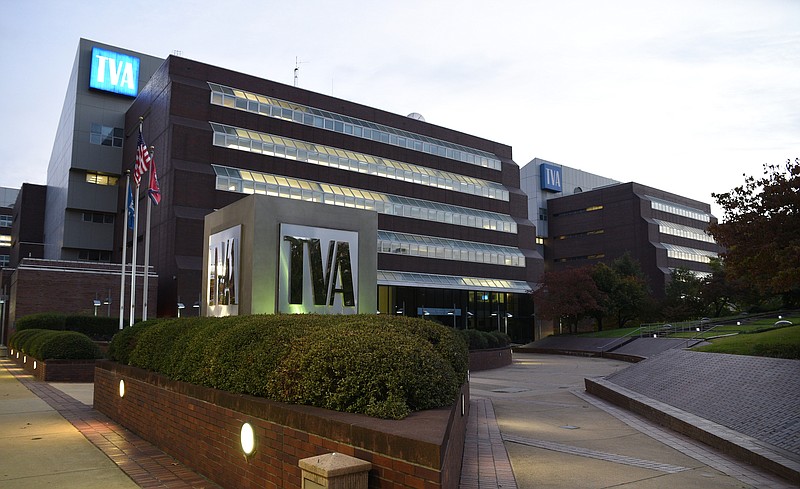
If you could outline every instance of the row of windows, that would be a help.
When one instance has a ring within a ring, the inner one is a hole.
[[[701,221],[706,222],[710,222],[710,214],[702,211],[652,197],[648,196],[644,196],[651,202],[651,207],[652,209]]]
[[[703,230],[665,221],[654,219],[654,221],[659,227],[659,232],[665,234],[676,236],[709,243],[715,243],[713,237]]]
[[[558,217],[574,215],[581,214],[588,212],[592,212],[601,210],[605,207],[602,205],[596,205],[585,208],[567,211],[560,213],[554,215],[554,217]]]
[[[567,234],[558,236],[555,239],[561,240],[579,237],[591,236],[595,235],[604,234],[604,230],[602,228],[597,230],[593,230],[584,232]]]
[[[79,250],[78,255],[79,260],[93,261],[106,262],[111,262],[111,251],[95,250]]]
[[[118,177],[114,176],[105,175],[97,173],[91,172],[86,172],[86,182],[93,184],[108,186],[116,186],[118,182]]]
[[[667,250],[667,256],[671,258],[702,263],[709,263],[711,259],[718,257],[717,253],[710,251],[691,248],[664,243],[662,244]]]
[[[0,215],[0,227],[11,227],[12,225],[13,220],[13,216],[11,215]]]
[[[101,223],[108,224],[113,224],[114,222],[115,215],[110,213],[90,212],[82,212],[82,220],[85,222]]]
[[[271,117],[367,139],[426,153],[448,158],[467,163],[497,170],[501,170],[501,162],[490,153],[429,137],[315,108],[220,85],[209,82],[212,104],[233,108]]]
[[[216,146],[258,153],[356,172],[363,173],[471,194],[496,199],[508,201],[509,197],[508,191],[502,185],[497,183],[393,160],[274,135],[267,134],[211,122],[214,133],[213,144]]]
[[[395,285],[413,287],[449,288],[459,290],[473,290],[499,292],[524,293],[529,293],[531,289],[527,282],[521,281],[488,278],[424,274],[420,273],[378,270],[377,275],[377,281],[379,285]]]
[[[383,253],[425,257],[479,263],[525,267],[525,256],[517,248],[480,243],[463,241],[434,237],[384,231],[378,231],[378,252]]]
[[[361,209],[373,210],[379,213],[476,228],[517,234],[517,223],[509,216],[496,213],[382,193],[250,171],[216,165],[212,165],[216,175],[216,190],[250,194],[262,194]]]
[[[605,258],[605,253],[598,253],[594,254],[579,256],[568,257],[556,259],[553,261],[558,262],[566,262],[582,260],[596,260],[600,259]]]
[[[109,127],[94,123],[92,122],[90,132],[90,143],[98,145],[111,146],[121,148],[123,144],[124,133],[122,128]]]

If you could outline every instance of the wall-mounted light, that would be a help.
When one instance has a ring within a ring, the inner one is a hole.
[[[34,361],[33,364],[33,370],[36,370],[37,366],[37,361]]]
[[[255,450],[255,438],[254,431],[252,427],[249,423],[244,423],[241,428],[240,437],[241,447],[246,457],[247,456],[252,455]]]
[[[119,394],[120,398],[123,398],[125,394],[125,383],[123,379],[120,379],[119,384]]]

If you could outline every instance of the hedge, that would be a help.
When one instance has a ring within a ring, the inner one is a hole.
[[[39,360],[62,359],[96,359],[102,357],[99,347],[87,336],[81,333],[66,331],[58,331],[39,329],[27,329],[22,331],[15,332],[9,339],[9,346],[23,353]]]
[[[511,339],[507,334],[497,331],[493,331],[487,332],[474,329],[470,329],[466,330],[459,330],[459,333],[468,344],[470,350],[479,350],[493,348],[498,348],[507,346],[511,343]]]
[[[233,392],[265,397],[278,401],[304,404],[379,417],[398,419],[413,411],[449,405],[455,400],[461,384],[465,381],[468,362],[466,342],[450,328],[419,319],[374,315],[255,315],[223,318],[184,318],[140,323],[115,335],[108,351],[112,360],[158,372],[170,378]]]
[[[80,332],[94,339],[101,340],[110,340],[119,330],[119,318],[100,316],[74,315],[68,315],[57,313],[38,313],[25,316],[18,319],[16,323],[16,331],[31,329],[63,330]]]

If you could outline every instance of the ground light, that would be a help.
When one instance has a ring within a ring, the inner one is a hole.
[[[241,447],[245,455],[248,456],[252,454],[255,450],[255,438],[254,431],[252,427],[249,423],[244,423],[241,428],[240,437]]]
[[[125,383],[123,379],[120,379],[119,384],[119,394],[120,398],[123,398],[125,394]]]

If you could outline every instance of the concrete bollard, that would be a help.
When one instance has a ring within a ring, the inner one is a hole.
[[[368,474],[373,464],[347,455],[334,452],[322,455],[310,457],[299,460],[298,464],[302,471],[302,489],[366,489],[368,485]]]

